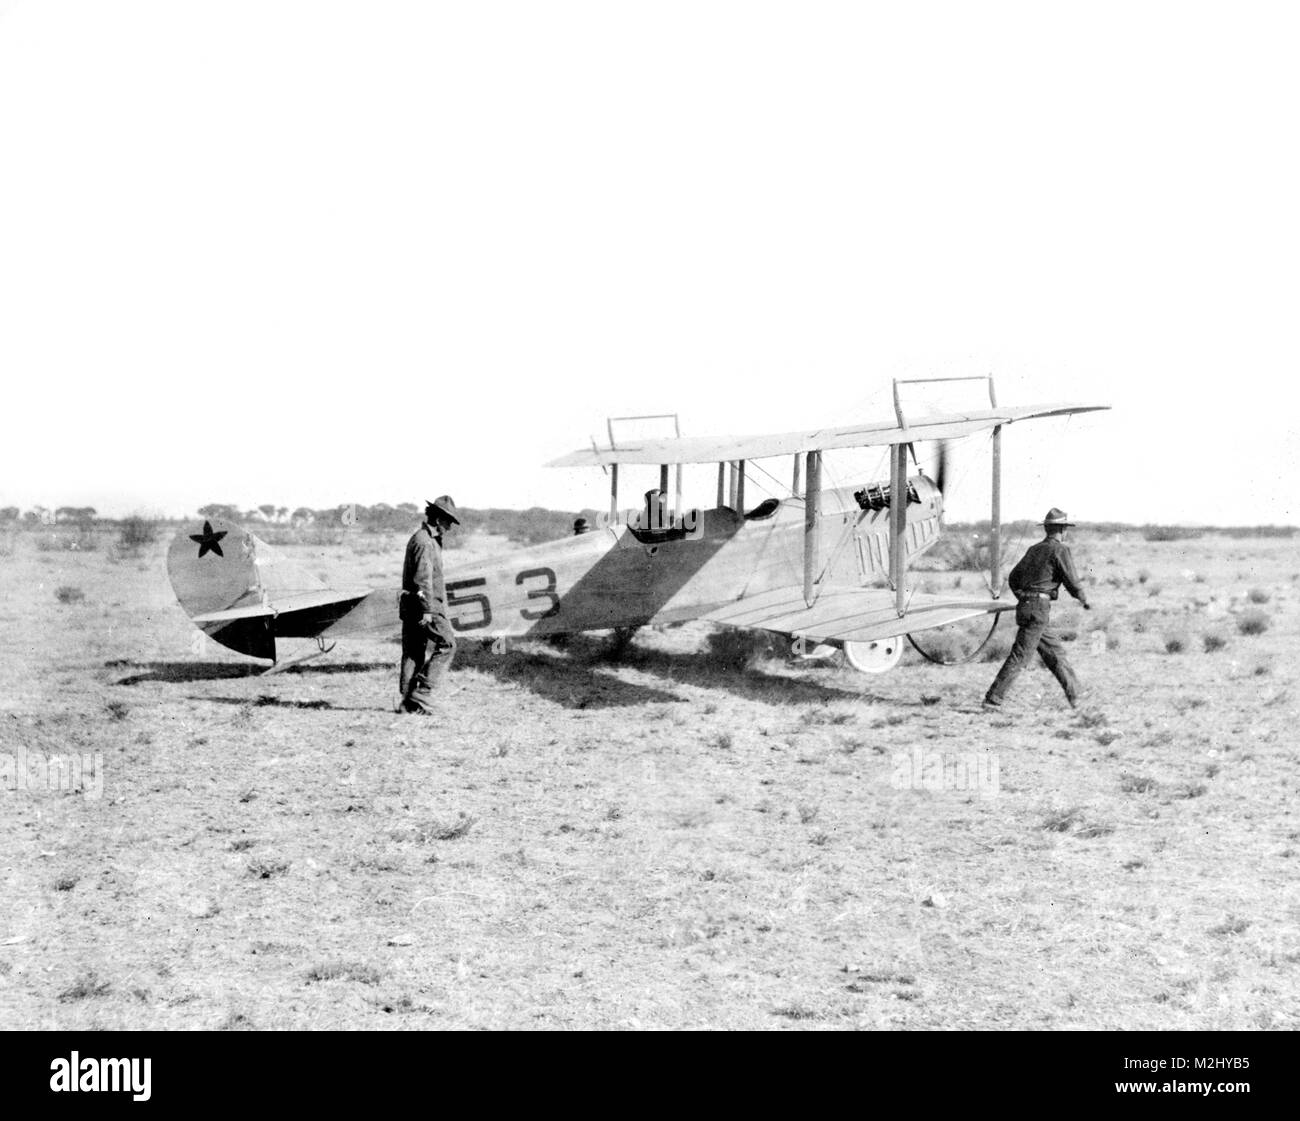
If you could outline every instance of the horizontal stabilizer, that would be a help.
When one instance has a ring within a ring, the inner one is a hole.
[[[285,595],[268,602],[204,613],[192,617],[192,622],[199,625],[232,622],[238,620],[266,617],[277,617],[317,608],[356,603],[370,593],[369,588],[353,589],[333,589]]]

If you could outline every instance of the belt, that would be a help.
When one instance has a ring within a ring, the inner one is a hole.
[[[1038,592],[1025,592],[1020,598],[1039,598],[1051,600],[1052,596],[1048,593]]]

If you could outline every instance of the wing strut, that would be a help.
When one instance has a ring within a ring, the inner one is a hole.
[[[896,444],[891,447],[890,538],[890,573],[895,592],[895,607],[900,618],[906,613],[906,585],[905,578],[907,506],[907,444]]]
[[[806,455],[804,581],[804,599],[806,606],[811,607],[815,601],[814,586],[817,576],[819,527],[821,496],[821,452],[809,451]]]
[[[991,533],[990,552],[990,589],[994,599],[999,598],[1001,587],[1001,496],[1000,489],[1001,467],[1001,448],[1002,426],[998,425],[993,428],[992,439]],[[997,408],[996,393],[991,375],[988,380],[988,388],[991,407]]]

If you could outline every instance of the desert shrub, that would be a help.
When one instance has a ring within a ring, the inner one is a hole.
[[[917,643],[934,659],[941,662],[954,662],[965,656],[969,651],[963,647],[956,634],[946,632],[941,629],[937,631],[921,632],[916,636]]]
[[[1180,636],[1168,636],[1163,643],[1167,654],[1177,654],[1183,652],[1186,646],[1186,642],[1184,638]]]
[[[986,662],[1001,662],[1005,660],[1011,649],[1013,639],[1000,634],[995,634],[984,648],[979,660]]]
[[[750,668],[758,662],[775,654],[777,640],[769,632],[729,628],[722,628],[707,635],[708,654],[711,659],[720,665],[733,670],[744,670]]]
[[[1084,812],[1082,808],[1077,806],[1060,809],[1048,813],[1040,825],[1041,829],[1054,832],[1067,832],[1076,825],[1082,824],[1084,817]]]
[[[1257,609],[1245,612],[1238,620],[1237,625],[1239,632],[1244,635],[1258,635],[1264,633],[1270,625],[1270,619],[1266,612]]]
[[[1162,591],[1162,587],[1159,585],[1153,585],[1148,588],[1148,593],[1149,598],[1158,597]]]
[[[78,587],[67,585],[62,585],[55,591],[55,596],[59,603],[68,604],[82,602],[85,598],[85,594],[83,590]]]
[[[1255,587],[1248,592],[1248,600],[1253,604],[1261,605],[1269,602],[1271,597],[1267,591],[1261,588]]]
[[[370,985],[378,984],[382,974],[377,968],[365,963],[338,961],[330,961],[317,964],[306,971],[307,982],[324,982],[341,980]]]
[[[1151,575],[1150,571],[1144,568],[1138,572],[1137,577],[1139,584],[1146,584],[1150,578]]]
[[[1140,794],[1152,792],[1159,786],[1156,780],[1148,776],[1136,775],[1124,775],[1120,782],[1120,787],[1123,792],[1133,794]]]
[[[1203,649],[1208,653],[1217,651],[1223,648],[1226,644],[1226,639],[1219,635],[1215,634],[1205,634],[1203,637]]]
[[[1186,527],[1148,525],[1143,527],[1143,537],[1148,542],[1171,542],[1197,538],[1201,536],[1203,530]]]
[[[991,531],[964,534],[952,533],[942,538],[928,553],[934,567],[941,570],[962,572],[987,570],[991,563],[993,539]],[[1002,537],[1001,555],[1005,564],[1009,551],[1009,542],[1005,531]]]
[[[137,550],[152,544],[157,538],[158,531],[155,522],[140,515],[131,515],[120,522],[119,545],[125,550]]]

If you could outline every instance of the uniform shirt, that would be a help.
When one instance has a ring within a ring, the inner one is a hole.
[[[1011,591],[1019,597],[1032,593],[1047,593],[1052,601],[1057,599],[1060,585],[1064,584],[1068,592],[1083,604],[1086,598],[1079,584],[1069,548],[1058,537],[1048,537],[1029,548],[1023,557],[1011,571],[1008,580]]]
[[[406,549],[402,581],[402,592],[412,593],[420,597],[425,613],[445,614],[445,590],[442,566],[442,548],[440,539],[426,520],[409,540]]]

